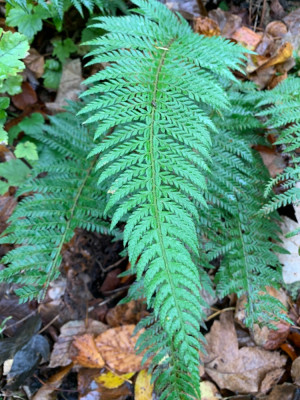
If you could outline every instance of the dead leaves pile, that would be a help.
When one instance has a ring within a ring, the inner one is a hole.
[[[299,58],[300,40],[299,32],[300,20],[300,8],[288,14],[282,21],[273,21],[268,24],[264,32],[256,32],[243,24],[242,17],[222,10],[219,8],[210,12],[208,17],[199,17],[195,19],[194,29],[197,33],[209,36],[216,36],[220,35],[238,43],[257,54],[249,54],[246,69],[247,78],[254,82],[261,88],[266,88],[271,89],[287,77],[287,73],[295,66],[295,60],[293,56],[293,51]]]

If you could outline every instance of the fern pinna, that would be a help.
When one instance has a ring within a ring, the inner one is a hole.
[[[227,91],[231,104],[231,110],[225,113],[226,127],[221,118],[217,115],[213,118],[215,125],[219,128],[217,132],[213,134],[214,147],[212,151],[212,162],[211,173],[208,179],[208,191],[204,194],[210,207],[201,210],[200,229],[200,240],[205,243],[206,255],[209,261],[220,257],[220,267],[216,276],[217,292],[221,299],[231,293],[236,293],[240,297],[245,296],[247,301],[246,306],[245,324],[251,329],[255,323],[271,324],[276,319],[284,319],[283,306],[280,302],[266,292],[266,284],[277,288],[281,282],[281,266],[275,252],[284,252],[276,243],[279,239],[278,214],[274,212],[267,216],[258,213],[264,201],[264,188],[269,179],[269,174],[262,161],[260,155],[250,147],[261,139],[257,132],[262,131],[263,125],[255,116],[254,109],[255,103],[253,99],[259,95],[252,82],[228,87]]]
[[[42,298],[49,283],[58,276],[61,259],[61,247],[72,238],[75,228],[79,227],[98,232],[108,232],[108,227],[102,218],[106,199],[105,195],[96,188],[98,176],[95,169],[96,157],[87,159],[88,155],[94,147],[92,135],[92,131],[81,126],[80,119],[75,115],[79,108],[73,106],[69,111],[50,118],[51,124],[45,125],[42,133],[30,135],[44,144],[53,151],[52,158],[46,160],[45,165],[40,161],[33,171],[33,178],[29,180],[19,190],[18,195],[34,192],[34,194],[25,198],[20,202],[9,221],[10,225],[3,234],[0,243],[14,243],[20,245],[6,255],[1,261],[9,266],[0,272],[0,281],[5,281],[18,283],[24,286],[15,290],[22,302],[37,297]],[[37,177],[41,173],[48,174],[43,177]]]
[[[283,181],[281,189],[286,189],[284,193],[275,196],[263,207],[263,211],[267,213],[277,209],[288,204],[300,202],[300,189],[299,185],[300,177],[300,156],[298,150],[300,147],[300,78],[288,78],[272,90],[260,93],[257,109],[268,106],[257,114],[261,116],[267,117],[265,124],[268,129],[272,131],[279,136],[274,145],[281,145],[284,153],[288,154],[290,159],[289,164],[283,173],[272,179],[266,189],[266,194],[270,193],[273,186]]]
[[[89,64],[105,62],[110,63],[106,69],[97,73],[85,82],[94,85],[85,94],[99,94],[99,98],[91,102],[80,113],[93,112],[93,116],[87,119],[87,123],[100,122],[95,135],[98,145],[91,154],[101,154],[97,166],[101,173],[99,184],[111,179],[110,196],[105,212],[113,209],[112,228],[124,217],[128,217],[124,233],[124,244],[128,243],[129,259],[138,281],[142,279],[148,306],[154,310],[156,337],[149,331],[143,336],[147,343],[153,345],[154,365],[169,365],[164,374],[154,374],[157,379],[157,388],[161,391],[160,399],[189,399],[199,394],[199,365],[201,305],[199,272],[194,262],[199,250],[196,226],[199,217],[197,206],[206,207],[203,193],[206,189],[206,181],[211,143],[210,132],[216,129],[209,116],[210,112],[226,109],[229,104],[226,95],[219,82],[219,77],[234,79],[229,69],[239,69],[244,56],[240,47],[217,37],[207,38],[194,34],[188,23],[179,15],[172,14],[165,6],[155,1],[136,0],[136,14],[119,18],[107,17],[96,18],[95,27],[99,27],[108,32],[105,36],[91,42],[96,48],[91,54],[95,57]]]

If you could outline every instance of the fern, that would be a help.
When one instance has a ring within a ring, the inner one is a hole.
[[[105,202],[105,194],[95,189],[98,177],[95,170],[96,156],[87,160],[87,156],[94,147],[91,132],[81,126],[80,121],[75,115],[78,108],[73,106],[72,112],[63,113],[51,118],[51,125],[45,125],[42,133],[31,133],[32,137],[43,143],[54,152],[50,158],[42,159],[32,173],[33,178],[27,181],[19,190],[19,196],[25,193],[35,192],[21,201],[10,219],[10,224],[0,239],[0,243],[13,243],[19,245],[1,260],[9,266],[0,272],[0,280],[17,283],[23,286],[15,291],[23,302],[36,297],[42,298],[50,281],[58,276],[61,259],[61,247],[72,238],[75,228],[79,227],[98,232],[108,233],[108,226],[102,219]],[[41,172],[48,173],[42,178],[38,177]]]
[[[256,108],[267,107],[257,115],[267,117],[266,126],[274,130],[279,136],[275,144],[283,147],[283,152],[289,155],[290,160],[289,165],[284,172],[273,179],[266,187],[266,195],[270,193],[273,186],[281,182],[283,189],[287,189],[284,193],[274,196],[263,208],[264,213],[268,213],[288,204],[300,202],[300,187],[295,185],[300,181],[300,156],[298,151],[300,147],[300,78],[289,78],[276,87],[271,91],[267,91],[260,94],[259,101]]]
[[[91,154],[101,154],[96,168],[102,172],[98,182],[112,181],[109,191],[111,195],[106,207],[106,211],[114,210],[111,228],[115,227],[121,218],[128,218],[124,233],[124,243],[128,245],[129,259],[139,282],[142,278],[148,307],[154,309],[155,324],[144,336],[146,346],[152,345],[148,354],[155,353],[152,366],[170,366],[162,375],[158,371],[154,374],[160,393],[160,399],[188,399],[199,395],[199,371],[200,330],[202,300],[200,294],[201,285],[195,260],[199,252],[196,228],[198,217],[197,206],[206,207],[203,194],[206,189],[206,180],[211,144],[210,132],[217,130],[207,113],[226,109],[229,104],[224,91],[218,81],[218,77],[234,79],[229,68],[240,69],[243,54],[239,47],[220,38],[205,38],[194,34],[187,22],[178,15],[174,15],[163,5],[154,1],[135,0],[137,14],[121,18],[105,17],[96,18],[96,26],[108,31],[107,35],[89,43],[96,46],[92,63],[109,62],[110,66],[87,80],[85,84],[95,84],[86,94],[102,94],[79,113],[93,112],[87,123],[99,122],[95,137],[100,142]],[[106,136],[107,130],[112,128],[114,132]],[[151,333],[155,329],[156,337]]]
[[[117,10],[121,10],[123,13],[127,13],[127,6],[123,0],[51,0],[51,2],[47,2],[46,0],[38,0],[37,3],[41,5],[46,10],[50,11],[54,10],[60,17],[62,19],[65,11],[71,3],[83,17],[83,7],[85,7],[91,14],[96,6],[103,14],[116,14]],[[24,11],[29,12],[27,0],[8,0],[8,3],[14,7],[16,6],[22,8]]]
[[[258,95],[254,85],[247,83],[237,87],[233,86],[227,89],[232,106],[229,112],[225,114],[226,129],[222,120],[217,115],[214,119],[215,124],[219,129],[213,136],[213,141],[215,145],[213,149],[211,174],[208,180],[208,190],[205,196],[210,208],[201,211],[201,240],[206,242],[207,257],[209,261],[221,256],[221,264],[216,277],[217,291],[220,298],[235,292],[241,298],[244,294],[247,300],[245,324],[251,328],[256,323],[262,323],[272,325],[272,321],[284,318],[282,304],[266,292],[266,284],[277,288],[282,282],[280,264],[275,252],[284,252],[275,242],[279,240],[278,214],[272,213],[269,217],[258,213],[264,201],[264,188],[269,179],[269,175],[259,155],[251,148],[259,139],[257,132],[264,126],[255,118],[253,110],[254,106],[253,97]]]

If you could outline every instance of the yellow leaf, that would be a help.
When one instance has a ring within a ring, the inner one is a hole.
[[[151,379],[151,375],[146,372],[148,371],[144,370],[141,370],[143,371],[140,371],[137,377],[135,385],[135,400],[151,400],[152,398],[153,388],[153,384],[150,383]]]
[[[108,389],[112,389],[117,388],[132,377],[135,373],[135,372],[125,374],[121,375],[117,375],[109,371],[109,372],[103,374],[96,378],[95,377],[95,381],[103,386]]]

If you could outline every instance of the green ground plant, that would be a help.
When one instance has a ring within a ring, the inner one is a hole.
[[[284,317],[282,304],[266,293],[266,286],[280,287],[282,269],[275,252],[285,251],[279,247],[278,206],[300,201],[300,194],[295,185],[299,178],[299,157],[295,151],[299,146],[300,79],[287,80],[271,92],[258,92],[253,84],[240,82],[235,78],[234,71],[244,72],[245,49],[219,37],[207,38],[194,33],[187,21],[154,0],[135,0],[136,10],[122,17],[97,17],[92,26],[107,33],[87,43],[92,49],[88,65],[106,63],[107,67],[86,80],[89,87],[83,95],[85,101],[70,105],[68,112],[50,118],[51,122],[25,132],[34,142],[46,145],[51,151],[36,162],[28,180],[19,188],[18,195],[30,194],[19,203],[0,242],[18,245],[1,260],[8,266],[0,272],[0,279],[21,285],[16,291],[22,301],[43,297],[50,281],[58,277],[63,244],[71,240],[77,227],[122,237],[132,266],[130,273],[136,275],[136,282],[130,287],[128,299],[145,297],[150,313],[138,326],[147,328],[138,341],[138,351],[145,351],[144,360],[151,359],[150,369],[160,399],[178,400],[199,398],[199,352],[203,351],[204,337],[200,327],[204,324],[206,304],[200,293],[204,289],[211,292],[215,289],[220,297],[233,293],[247,300],[245,324],[250,328],[255,324],[269,324]],[[253,145],[264,141],[264,130],[272,128],[278,131],[278,142],[291,156],[291,163],[285,172],[269,184],[270,177]],[[285,194],[273,197],[269,188],[284,179]],[[211,282],[208,272],[213,263],[218,266],[215,283]],[[72,2],[80,13],[79,3],[92,10],[92,2]],[[22,1],[15,1],[24,11],[28,5]],[[62,2],[51,2],[52,6],[64,6]],[[41,0],[38,5],[48,8]],[[63,8],[58,13],[61,17]]]

